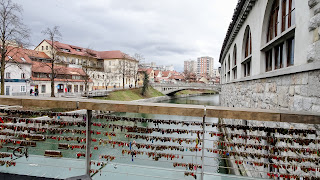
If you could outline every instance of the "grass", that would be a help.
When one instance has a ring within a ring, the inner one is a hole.
[[[96,99],[109,100],[126,101],[130,101],[149,98],[155,97],[164,96],[162,93],[149,86],[147,90],[146,95],[144,96],[141,95],[141,88],[128,89],[115,91],[110,93],[107,97],[97,97],[93,99]]]

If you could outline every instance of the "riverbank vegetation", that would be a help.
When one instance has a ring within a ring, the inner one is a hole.
[[[154,89],[153,87],[149,86],[146,88],[145,95],[141,95],[142,89],[143,88],[137,88],[121,90],[110,92],[110,94],[106,97],[95,97],[94,99],[110,100],[125,101],[130,101],[149,98],[155,97],[164,96],[162,93]]]

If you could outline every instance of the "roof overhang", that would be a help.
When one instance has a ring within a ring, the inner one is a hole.
[[[239,31],[246,19],[252,9],[254,5],[257,0],[239,0],[234,12],[231,23],[230,23],[226,36],[224,40],[220,54],[219,62],[222,63],[222,60],[225,58],[228,51],[228,50],[233,42]]]

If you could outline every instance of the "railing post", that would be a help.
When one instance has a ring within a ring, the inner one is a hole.
[[[91,141],[91,124],[92,114],[92,110],[87,110],[86,127],[86,163],[85,161],[86,165],[86,175],[89,175],[90,177],[90,171],[91,167],[90,163],[91,159],[90,155],[91,151],[90,153]]]
[[[204,178],[204,155],[205,149],[204,151],[205,145],[205,126],[206,110],[206,106],[204,106],[204,110],[203,121],[203,128],[202,143],[202,154],[201,158],[202,160],[201,175],[201,180],[205,179]]]

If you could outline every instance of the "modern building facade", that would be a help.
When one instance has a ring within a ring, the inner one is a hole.
[[[184,71],[185,73],[196,74],[197,72],[197,62],[194,60],[190,60],[188,61],[184,61]]]
[[[197,58],[197,76],[202,77],[208,77],[208,78],[213,76],[214,60],[214,58],[207,56],[203,57],[201,57]]]

